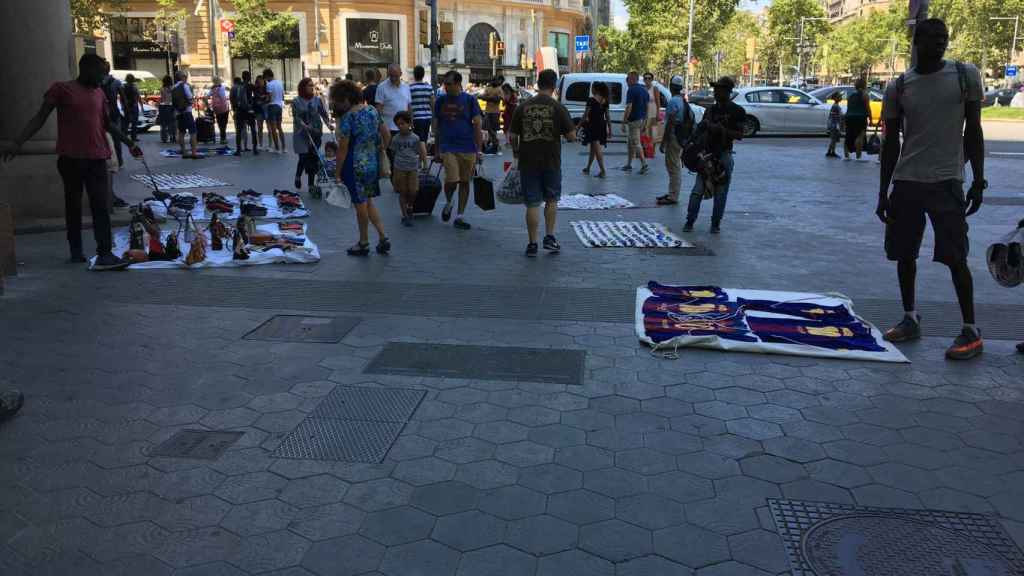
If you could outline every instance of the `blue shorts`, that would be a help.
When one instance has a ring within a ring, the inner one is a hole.
[[[191,111],[187,111],[185,112],[179,112],[175,114],[177,130],[182,133],[196,134],[197,129],[195,120]]]
[[[268,104],[265,111],[266,119],[267,121],[280,123],[282,120],[283,110],[281,106],[273,104]]]
[[[525,204],[529,207],[538,207],[544,202],[552,201],[557,202],[561,196],[561,171],[557,169],[525,170],[520,169],[520,182]]]

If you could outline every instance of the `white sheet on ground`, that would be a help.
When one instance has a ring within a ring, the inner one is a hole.
[[[636,205],[630,201],[615,194],[597,195],[574,194],[570,195],[562,196],[558,204],[558,209],[569,210],[596,210],[632,208]]]
[[[190,247],[184,240],[184,233],[179,234],[178,240],[182,256],[174,261],[150,261],[131,265],[128,270],[171,269],[192,269],[251,266],[284,263],[314,263],[320,260],[319,247],[307,236],[308,227],[304,223],[303,230],[304,244],[286,251],[279,248],[275,248],[262,252],[250,247],[250,257],[246,260],[233,260],[232,245],[230,239],[224,239],[224,249],[217,251],[211,249],[209,232],[201,227],[207,238],[206,260],[187,267],[184,261]],[[129,249],[130,241],[128,228],[120,228],[114,231],[114,254],[120,256]],[[277,223],[263,223],[256,226],[257,231],[277,235],[282,235]],[[167,236],[178,228],[174,221],[162,225],[162,238],[165,245]],[[90,267],[95,260],[94,256],[90,261]]]
[[[154,180],[158,188],[162,190],[181,189],[186,189],[230,186],[230,184],[207,176],[193,173],[184,174],[170,173],[152,173],[152,181],[149,174],[145,173],[140,174],[132,174],[131,178],[149,187],[151,187]]]
[[[659,223],[643,222],[579,221],[569,222],[579,239],[585,246],[593,247],[667,248],[692,248],[692,244],[671,233],[665,225]]]
[[[657,344],[645,334],[643,303],[653,294],[645,285],[637,288],[635,306],[635,330],[640,341],[659,350],[672,350],[678,347],[694,347],[726,351],[779,354],[851,360],[864,360],[884,362],[905,363],[910,362],[893,344],[885,341],[877,327],[855,313],[852,301],[843,295],[723,288],[733,303],[738,298],[753,300],[769,300],[779,302],[811,302],[824,306],[844,306],[869,329],[877,344],[885,349],[882,353],[858,350],[836,350],[809,345],[760,342],[744,342],[705,335],[693,336],[679,336]],[[780,316],[769,313],[749,311],[745,314],[767,318]]]

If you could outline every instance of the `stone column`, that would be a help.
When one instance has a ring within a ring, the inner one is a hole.
[[[0,2],[0,54],[5,54],[0,72],[8,81],[0,82],[0,100],[6,109],[0,116],[0,148],[6,148],[38,109],[45,91],[53,81],[70,79],[74,76],[72,26],[68,1],[5,2]],[[0,169],[0,272],[14,275],[13,223],[28,219],[62,217],[64,210],[62,184],[56,169],[55,143],[56,135],[55,113],[44,128],[23,147],[24,154]]]

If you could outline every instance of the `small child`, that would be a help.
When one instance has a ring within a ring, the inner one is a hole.
[[[333,141],[329,141],[324,144],[324,151],[325,167],[327,174],[333,178],[336,171],[336,159],[338,148],[337,143]]]
[[[389,149],[392,153],[394,160],[392,174],[392,183],[394,190],[400,194],[400,206],[402,217],[402,224],[410,228],[413,224],[412,218],[414,202],[418,192],[419,184],[419,169],[426,169],[427,161],[426,146],[412,130],[413,124],[411,114],[407,111],[402,111],[395,114],[394,121],[400,132],[391,138]]]
[[[830,110],[828,124],[828,130],[830,141],[826,157],[831,158],[837,158],[841,157],[836,153],[836,146],[840,139],[842,118],[842,110],[840,104],[843,95],[839,92],[837,92],[832,96],[833,104]]]

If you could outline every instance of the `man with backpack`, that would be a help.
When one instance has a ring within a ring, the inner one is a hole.
[[[133,74],[128,74],[126,77],[123,92],[124,121],[122,124],[122,131],[132,139],[136,138],[141,105],[141,94],[136,84],[137,80]]]
[[[671,100],[666,104],[665,120],[666,124],[661,143],[660,148],[665,157],[666,170],[669,176],[669,189],[667,194],[657,198],[657,205],[674,205],[678,203],[682,181],[682,169],[681,156],[683,147],[689,139],[693,129],[695,118],[694,114],[688,103],[682,94],[684,83],[682,76],[674,75],[670,82]]]
[[[941,19],[927,19],[916,25],[913,41],[918,57],[917,64],[887,87],[883,110],[886,134],[881,154],[881,177],[876,215],[885,225],[885,248],[888,259],[896,262],[905,316],[897,325],[885,333],[886,341],[904,342],[921,338],[920,317],[915,310],[916,265],[928,215],[935,234],[934,260],[949,267],[963,319],[963,329],[946,352],[947,359],[964,360],[976,357],[984,351],[980,332],[975,326],[973,280],[967,261],[969,246],[967,217],[980,209],[987,184],[984,178],[984,142],[981,121],[982,82],[978,70],[973,65],[943,60],[949,41],[948,29]],[[972,164],[973,180],[965,198],[963,189],[965,159]]]
[[[733,142],[743,138],[743,127],[746,117],[744,109],[732,101],[732,93],[736,84],[730,77],[724,76],[712,85],[715,103],[706,111],[699,127],[700,135],[700,143],[695,143],[691,152],[703,148],[700,152],[706,156],[707,160],[702,162],[704,166],[698,170],[695,183],[690,196],[686,221],[683,232],[692,232],[694,223],[699,214],[701,203],[708,192],[713,198],[712,224],[710,230],[712,234],[720,234],[720,226],[724,213],[734,165],[733,154]]]
[[[236,154],[240,155],[247,149],[246,130],[252,131],[252,149],[254,156],[259,154],[257,142],[257,131],[253,107],[254,99],[254,91],[251,79],[251,72],[247,70],[242,73],[242,78],[236,78],[230,93],[231,107],[234,112],[234,119],[236,134]]]
[[[124,120],[121,108],[118,103],[124,100],[124,91],[122,82],[110,74],[110,63],[104,60],[104,77],[100,87],[106,98],[106,102],[109,119],[114,123],[125,133]],[[120,141],[114,140],[114,151],[116,155],[118,166],[123,168],[123,154]]]
[[[197,125],[192,113],[194,96],[191,87],[187,82],[188,76],[186,72],[180,70],[175,73],[176,82],[171,91],[172,103],[175,112],[176,124],[178,131],[178,139],[180,147],[180,154],[182,158],[188,158],[199,159],[200,157],[197,152]],[[191,155],[187,155],[185,149],[185,136],[188,132],[191,151]]]

